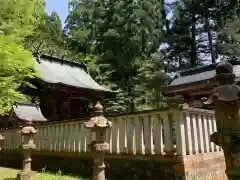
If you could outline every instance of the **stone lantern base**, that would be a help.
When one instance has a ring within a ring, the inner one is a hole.
[[[16,180],[32,180],[32,178],[33,172],[31,171],[20,171],[17,175],[17,176]]]

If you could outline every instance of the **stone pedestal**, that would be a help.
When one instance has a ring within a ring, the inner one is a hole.
[[[32,122],[26,122],[23,127],[20,131],[20,133],[23,137],[23,143],[20,147],[21,151],[22,149],[23,161],[23,170],[19,172],[17,176],[17,180],[31,180],[32,175],[31,166],[31,160],[32,162],[31,155],[31,151],[35,149],[36,149],[36,147],[33,142],[33,137],[37,132],[37,130],[32,126]]]
[[[32,172],[30,171],[20,171],[17,175],[17,176],[16,180],[32,180]]]
[[[109,149],[109,144],[105,142],[106,143],[99,143],[95,142],[91,144],[91,151],[93,154],[93,180],[105,180],[105,166],[106,168],[104,161],[104,155]]]

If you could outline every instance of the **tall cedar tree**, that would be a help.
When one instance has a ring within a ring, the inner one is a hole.
[[[111,105],[111,110],[124,111],[135,111],[136,97],[141,95],[136,94],[135,88],[138,82],[139,69],[148,59],[152,53],[156,52],[160,45],[161,29],[162,29],[161,16],[162,7],[163,3],[161,1],[153,0],[146,1],[142,0],[137,1],[131,0],[112,0],[108,1],[100,0],[93,1],[83,0],[76,0],[70,2],[70,13],[67,22],[67,26],[70,36],[80,42],[84,42],[93,46],[93,53],[100,55],[96,63],[100,66],[101,72],[104,76],[105,83],[111,86],[112,89],[119,91],[117,100],[113,102],[109,102]]]

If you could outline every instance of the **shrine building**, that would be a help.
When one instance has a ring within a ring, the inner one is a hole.
[[[215,70],[217,63],[216,64],[212,64],[181,71],[179,72],[179,76],[174,79],[169,85],[165,87],[161,87],[160,89],[163,93],[165,97],[170,97],[172,98],[181,96],[184,100],[190,107],[200,108],[204,107],[201,101],[201,98],[205,97],[209,97],[213,89],[213,88],[217,86],[217,82],[215,78]],[[229,61],[233,66],[234,73],[236,77],[236,81],[239,82],[240,80],[240,61],[235,60],[233,61]]]
[[[45,56],[35,57],[35,67],[39,76],[39,78],[31,80],[31,82],[36,88],[25,87],[21,88],[28,98],[24,101],[18,102],[14,105],[12,112],[8,116],[0,117],[0,127],[16,127],[17,119],[26,115],[29,116],[37,116],[37,119],[45,117],[49,121],[58,121],[74,119],[80,119],[90,115],[89,104],[97,100],[102,100],[108,97],[114,97],[114,92],[100,85],[96,82],[93,79],[88,73],[85,65],[52,57],[43,55]],[[22,116],[17,118],[16,116]]]

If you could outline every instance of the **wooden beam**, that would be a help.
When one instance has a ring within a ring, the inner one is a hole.
[[[201,100],[195,100],[191,101],[190,105],[189,103],[190,106],[198,108],[203,107],[203,102],[202,104]]]
[[[172,88],[172,89],[165,92],[164,91],[164,95],[168,96],[167,95],[175,94],[175,95],[177,94],[188,93],[196,91],[199,91],[207,89],[213,89],[215,86],[215,84],[210,83],[208,84],[202,84],[191,86],[182,87],[176,88],[178,87]]]
[[[210,89],[217,85],[215,78],[207,80],[205,80],[197,82],[186,84],[179,85],[173,86],[168,86],[161,89],[162,88],[160,88],[164,95],[179,94],[184,93],[182,92],[187,92],[198,91],[202,89]]]
[[[107,97],[115,97],[115,93],[101,91],[99,90],[90,89],[82,88],[78,88],[70,86],[68,86],[57,84],[53,84],[43,83],[47,86],[49,86],[56,90],[57,91],[62,91],[69,92],[67,91],[71,90],[73,94],[74,97],[76,93],[76,96],[83,97],[84,97],[90,100],[101,99],[103,99]]]
[[[206,95],[211,94],[212,90],[212,87],[211,89],[204,90],[194,91],[196,92],[191,92],[188,94],[192,96],[201,95]]]

